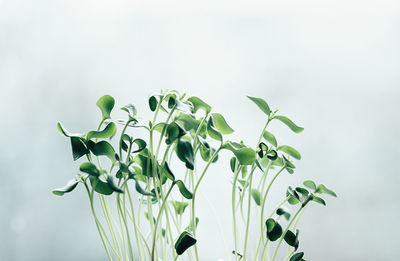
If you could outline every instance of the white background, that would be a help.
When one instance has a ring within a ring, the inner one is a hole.
[[[68,141],[59,135],[55,123],[60,120],[73,131],[88,130],[97,125],[99,116],[95,103],[102,94],[109,93],[116,98],[118,106],[131,102],[135,104],[143,118],[151,116],[147,107],[147,96],[162,89],[174,89],[201,97],[223,114],[236,131],[231,139],[243,139],[253,146],[263,123],[264,116],[244,95],[264,97],[273,108],[278,108],[305,128],[304,133],[296,135],[277,124],[271,127],[283,143],[290,144],[302,152],[303,158],[298,164],[295,175],[286,177],[276,184],[272,200],[281,199],[286,183],[297,184],[310,177],[336,190],[340,198],[327,200],[328,207],[311,206],[301,220],[301,247],[306,253],[305,259],[315,261],[360,260],[398,260],[400,206],[398,202],[400,178],[398,159],[400,155],[399,123],[400,16],[399,1],[373,0],[213,1],[107,1],[1,0],[0,5],[0,92],[1,131],[0,140],[0,260],[14,261],[71,260],[104,260],[104,254],[89,212],[88,202],[82,189],[61,198],[53,196],[50,191],[75,175],[78,167],[71,159]],[[225,154],[204,180],[198,213],[200,217],[199,244],[201,260],[227,259],[232,248],[230,230],[230,175]],[[228,246],[220,238],[225,235]]]

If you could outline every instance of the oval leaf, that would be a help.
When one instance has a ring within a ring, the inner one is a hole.
[[[212,114],[213,122],[218,131],[223,134],[230,134],[234,132],[234,131],[227,123],[222,115],[218,113],[214,113]]]
[[[222,141],[222,134],[214,128],[214,125],[212,117],[210,117],[207,124],[207,132],[210,137],[216,140],[221,141]]]
[[[115,155],[115,151],[111,144],[106,141],[101,141],[96,143],[92,141],[88,143],[88,146],[90,150],[94,155],[99,156],[106,156],[113,162],[117,161],[116,160]]]
[[[263,136],[265,140],[275,147],[277,147],[277,142],[275,136],[271,133],[265,130],[263,133]]]
[[[157,100],[155,96],[152,96],[150,97],[148,103],[149,101],[149,106],[151,111],[155,111],[157,106]]]
[[[188,199],[192,199],[193,198],[193,194],[187,189],[185,185],[181,180],[177,180],[175,183],[178,187],[180,192],[182,195],[183,196]]]
[[[293,121],[286,117],[284,116],[278,115],[273,117],[275,118],[273,119],[277,119],[289,127],[293,132],[298,133],[302,132],[305,129],[302,127],[300,127],[293,122]]]
[[[200,109],[204,110],[206,113],[207,115],[211,110],[212,109],[209,105],[199,98],[195,96],[192,96],[187,100],[193,104],[194,112],[195,113]]]
[[[171,203],[173,206],[175,210],[175,212],[177,215],[181,215],[183,214],[185,210],[188,205],[188,203],[184,202],[175,201],[171,201]]]
[[[251,192],[251,194],[256,204],[259,206],[261,205],[261,193],[256,189],[252,189]]]
[[[273,219],[272,218],[268,218],[266,222],[267,230],[267,236],[269,240],[274,241],[275,241],[281,237],[282,233],[282,228],[280,224]]]
[[[316,190],[316,194],[317,193],[327,194],[330,195],[334,197],[337,197],[336,193],[333,191],[327,188],[325,185],[321,184],[319,185],[318,186]]]
[[[315,191],[317,188],[315,182],[311,180],[307,180],[303,182],[303,185]]]
[[[80,171],[84,172],[88,174],[96,177],[100,175],[100,172],[94,164],[90,162],[85,162],[80,165]]]
[[[182,255],[188,248],[194,245],[197,241],[194,237],[193,235],[186,231],[183,231],[177,240],[175,244],[175,249],[178,255]]]
[[[270,115],[271,111],[267,103],[264,99],[260,98],[252,97],[250,96],[246,96],[255,103],[268,117]]]
[[[194,169],[194,163],[193,148],[190,142],[184,139],[179,139],[176,148],[176,153],[179,159],[184,162],[186,167],[192,170]]]
[[[98,178],[91,176],[89,176],[89,178],[91,185],[97,193],[105,195],[110,195],[114,192],[113,191],[110,187],[108,183],[103,181]]]
[[[288,261],[301,261],[304,255],[304,252],[300,252],[295,254],[290,258],[290,260]]]
[[[116,123],[111,122],[101,131],[90,131],[87,135],[87,139],[96,138],[110,138],[110,139],[116,134],[117,128],[115,124]]]
[[[66,193],[73,191],[76,187],[79,182],[79,180],[75,179],[73,179],[69,181],[68,182],[64,187],[55,189],[51,192],[54,194],[58,196],[62,196]]]
[[[96,104],[100,109],[102,113],[102,119],[108,119],[110,118],[110,114],[114,106],[115,102],[114,98],[112,96],[108,95],[103,95],[96,103]]]
[[[281,145],[283,146],[279,146],[278,149],[279,150],[286,153],[287,154],[298,160],[302,159],[300,154],[297,150],[290,146],[286,145]]]

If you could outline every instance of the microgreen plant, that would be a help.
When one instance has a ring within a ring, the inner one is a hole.
[[[303,185],[287,189],[282,201],[269,215],[265,214],[270,189],[277,178],[285,173],[293,174],[295,167],[292,159],[301,160],[301,155],[296,149],[288,145],[279,144],[274,134],[266,130],[271,121],[280,121],[297,134],[304,130],[287,117],[277,114],[277,110],[272,111],[266,101],[260,98],[248,97],[263,111],[266,123],[254,148],[248,146],[241,142],[230,141],[225,137],[234,131],[221,114],[212,111],[212,107],[198,97],[187,98],[175,91],[164,91],[149,97],[148,104],[153,114],[152,120],[145,124],[140,121],[135,106],[130,103],[120,108],[126,115],[125,119],[116,120],[110,116],[115,106],[114,98],[108,95],[101,97],[96,104],[101,112],[100,123],[96,129],[85,133],[74,133],[67,131],[61,123],[56,124],[59,132],[70,140],[73,160],[80,161],[78,174],[63,187],[53,190],[54,195],[61,196],[72,191],[81,184],[86,190],[93,218],[108,260],[177,260],[186,257],[190,260],[199,260],[196,235],[199,219],[196,214],[196,203],[199,186],[213,163],[217,162],[219,153],[226,151],[233,153],[226,172],[233,171],[232,182],[233,249],[231,258],[235,260],[277,260],[277,255],[282,243],[287,243],[289,250],[285,260],[295,261],[303,260],[304,253],[299,251],[299,232],[297,225],[301,214],[310,201],[325,205],[325,201],[319,195],[326,194],[337,197],[335,193],[322,184],[317,185],[314,181],[306,180]],[[257,242],[253,247],[248,243],[250,225],[256,229]],[[297,210],[292,215],[286,205],[297,206]],[[139,129],[143,129],[147,137],[138,137]],[[241,215],[242,225],[237,221]],[[256,171],[262,174],[256,176]]]

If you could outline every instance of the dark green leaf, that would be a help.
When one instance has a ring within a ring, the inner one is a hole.
[[[156,98],[155,96],[151,96],[149,99],[149,106],[151,111],[155,111],[157,106],[157,102],[158,103]]]
[[[142,188],[139,182],[140,181],[135,180],[135,188],[137,192],[145,196],[154,196],[154,194],[146,191]]]
[[[193,104],[194,112],[195,113],[200,109],[204,110],[206,113],[207,115],[211,110],[212,109],[209,105],[199,98],[195,96],[192,96],[187,100]]]
[[[114,192],[113,191],[110,187],[108,183],[103,181],[100,179],[93,176],[89,176],[89,178],[91,185],[97,193],[105,195],[110,195]]]
[[[107,175],[107,182],[110,188],[114,191],[118,193],[124,193],[124,192],[121,188],[116,185],[114,179],[111,175]]]
[[[330,195],[334,197],[337,197],[336,193],[333,191],[327,188],[325,185],[321,184],[319,185],[318,186],[316,190],[316,194],[317,193],[327,194]]]
[[[89,152],[84,142],[81,138],[72,136],[70,138],[72,150],[73,158],[75,161],[84,155],[88,154]]]
[[[302,132],[305,129],[303,128],[298,126],[292,121],[288,118],[284,116],[278,115],[273,117],[275,118],[273,119],[277,119],[289,127],[293,132],[298,133]]]
[[[218,113],[213,113],[212,116],[213,122],[218,131],[223,134],[230,134],[234,132],[234,131],[227,123],[222,115]]]
[[[252,189],[251,192],[251,194],[256,204],[259,206],[261,205],[261,196],[260,192],[256,189]]]
[[[85,162],[80,165],[80,171],[84,172],[88,174],[96,177],[100,175],[100,172],[94,164],[90,162]]]
[[[311,180],[307,180],[303,182],[304,186],[305,186],[315,191],[317,188],[315,182]]]
[[[136,153],[141,151],[146,148],[146,144],[147,145],[145,141],[139,138],[138,138],[134,140],[133,139],[133,144],[134,142],[137,146],[138,144],[138,149],[135,150],[131,153]]]
[[[184,139],[179,139],[176,148],[176,153],[179,159],[184,162],[186,167],[192,170],[194,169],[194,161],[193,148],[190,142]]]
[[[166,142],[167,144],[171,144],[172,143],[177,139],[181,137],[186,133],[184,131],[177,123],[173,122],[170,124],[169,124],[166,130],[166,138],[167,136]]]
[[[286,145],[281,145],[283,146],[279,146],[278,149],[279,150],[286,153],[296,159],[299,160],[301,159],[301,155],[300,154],[297,150],[290,146]]]
[[[87,139],[96,138],[110,138],[110,139],[116,134],[117,128],[115,124],[116,123],[111,122],[101,131],[90,131],[87,135]]]
[[[102,113],[102,119],[108,119],[110,118],[110,114],[114,106],[115,102],[114,98],[112,96],[108,95],[104,95],[98,100],[96,104],[100,109]]]
[[[270,241],[275,241],[281,237],[282,233],[282,228],[280,224],[273,219],[272,218],[268,218],[266,222],[267,230],[267,236]]]
[[[277,142],[275,136],[271,133],[265,130],[263,133],[263,136],[266,141],[267,141],[272,145],[276,147],[277,147]]]
[[[304,196],[308,196],[309,192],[307,189],[300,187],[296,187],[295,190],[300,193]]]
[[[304,255],[304,252],[300,252],[295,254],[290,258],[290,260],[288,261],[301,261]]]
[[[99,156],[106,156],[113,162],[117,161],[116,160],[115,155],[115,151],[111,144],[106,141],[101,141],[96,143],[91,141],[91,142],[88,143],[89,148],[94,155]]]
[[[179,180],[175,181],[176,182],[174,183],[178,186],[179,190],[183,197],[188,198],[186,199],[191,199],[193,198],[193,194],[188,190],[183,182],[184,181]]]
[[[295,248],[296,251],[298,247],[299,246],[298,235],[298,231],[297,229],[296,236],[292,231],[288,230],[284,236],[284,240],[285,240],[287,244]]]
[[[289,211],[285,208],[283,207],[281,207],[277,209],[276,214],[280,216],[282,216],[282,215],[288,220],[289,220],[291,215]]]
[[[258,150],[258,154],[261,159],[264,155],[264,153],[268,151],[268,147],[264,142],[260,142],[262,143],[259,143],[258,148],[259,148]]]
[[[177,123],[181,126],[182,126],[185,131],[189,131],[191,130],[195,131],[198,129],[200,122],[201,121],[196,120],[192,115],[181,113],[179,113],[175,118],[176,123]]]
[[[278,155],[276,151],[274,150],[270,150],[267,154],[267,158],[273,161],[275,161],[278,157]]]
[[[183,231],[177,240],[175,244],[175,249],[178,255],[182,255],[188,248],[194,245],[197,241],[194,237],[193,235],[186,231]]]
[[[163,172],[165,176],[166,174],[166,177],[172,181],[176,180],[175,179],[175,176],[174,175],[169,167],[167,162],[165,162],[164,165],[164,170]]]
[[[181,215],[183,214],[185,210],[188,205],[188,203],[184,202],[175,201],[171,201],[171,203],[173,206],[175,210],[175,212],[177,215]]]
[[[172,96],[171,95],[168,101],[168,108],[171,109],[176,105],[176,98]]]
[[[79,180],[75,179],[71,179],[73,180],[69,180],[67,184],[64,187],[55,189],[51,192],[54,194],[58,196],[61,196],[65,194],[66,193],[70,192],[75,189],[77,185],[79,182]]]
[[[267,103],[264,99],[260,98],[253,97],[249,96],[246,96],[255,103],[265,114],[269,116],[271,112],[269,107]]]

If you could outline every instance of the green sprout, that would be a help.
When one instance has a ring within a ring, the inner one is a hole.
[[[281,244],[285,241],[290,250],[284,259],[290,261],[303,260],[304,252],[299,252],[299,232],[297,225],[304,208],[311,202],[327,205],[325,200],[319,196],[324,194],[336,197],[336,193],[322,184],[317,185],[314,181],[308,180],[303,182],[304,187],[287,188],[284,200],[267,216],[265,212],[271,187],[277,178],[285,173],[293,174],[295,167],[293,160],[301,160],[301,153],[291,146],[279,144],[274,134],[266,130],[270,123],[280,121],[296,134],[304,130],[287,117],[276,114],[278,110],[272,111],[264,99],[248,96],[265,115],[265,123],[255,147],[246,146],[243,142],[230,141],[226,136],[235,132],[222,114],[212,111],[212,107],[201,99],[194,96],[187,98],[176,91],[167,90],[149,97],[148,104],[154,118],[146,124],[139,120],[135,106],[131,103],[120,108],[126,116],[125,120],[112,118],[115,101],[110,95],[103,96],[96,103],[102,115],[98,127],[86,133],[71,133],[61,123],[57,123],[57,128],[61,134],[70,140],[73,161],[79,161],[78,174],[63,187],[53,190],[54,195],[61,196],[83,186],[87,193],[94,221],[108,260],[128,261],[139,260],[177,260],[186,257],[190,260],[199,260],[196,235],[199,219],[196,214],[196,203],[199,186],[210,170],[212,164],[218,161],[219,154],[226,151],[231,153],[230,169],[233,173],[232,184],[233,253],[235,260],[276,260]],[[257,245],[249,246],[249,233],[251,224],[259,233],[251,236],[257,239]],[[138,128],[144,129],[147,137],[136,137]],[[277,241],[273,248],[269,245],[269,241]],[[243,222],[241,227],[238,221],[239,214]],[[293,215],[289,209],[297,206]],[[249,251],[252,246],[254,251]]]

